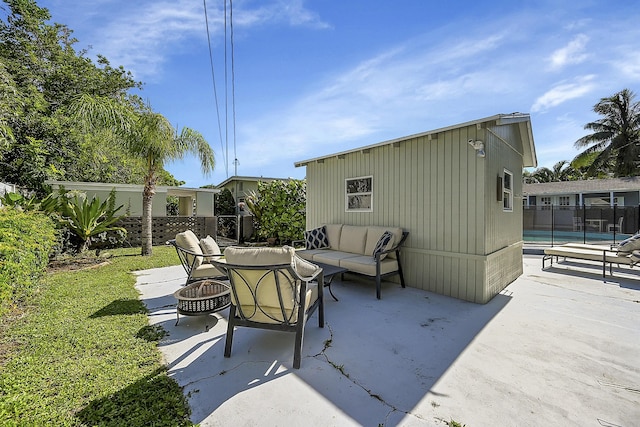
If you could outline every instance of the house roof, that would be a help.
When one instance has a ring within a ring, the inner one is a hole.
[[[523,113],[513,113],[511,114],[499,114],[481,119],[471,121],[433,130],[394,139],[362,147],[301,161],[294,163],[296,167],[305,166],[311,162],[363,151],[392,144],[411,139],[433,135],[443,132],[475,125],[483,124],[492,122],[496,125],[503,125],[516,124],[521,127],[521,134],[523,139],[523,167],[537,167],[537,161],[530,118],[529,114]]]
[[[236,181],[242,181],[246,182],[247,181],[254,182],[259,181],[266,182],[270,182],[278,180],[283,181],[287,181],[292,178],[279,178],[267,177],[237,176],[232,176],[221,182],[220,184],[216,185],[216,188],[220,188],[223,187],[231,182]]]
[[[528,184],[523,184],[523,195],[551,195],[568,194],[591,193],[600,193],[614,191],[618,192],[625,191],[640,191],[640,177],[632,177],[605,179],[598,179],[574,181],[568,181]]]
[[[103,183],[101,182],[77,182],[65,181],[47,180],[45,183],[52,186],[62,186],[70,188],[74,188],[79,187],[86,190],[104,190],[109,191],[113,188],[120,191],[131,191],[142,192],[145,185],[135,184]],[[196,192],[207,193],[207,192],[216,193],[220,193],[220,189],[198,188],[165,186],[156,186],[156,190],[159,192],[165,192],[169,195],[179,196],[182,195],[186,196],[191,195]]]

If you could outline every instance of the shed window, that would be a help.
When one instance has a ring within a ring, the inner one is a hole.
[[[503,179],[503,211],[513,211],[513,174],[509,171],[505,169]]]
[[[349,178],[345,180],[345,210],[348,212],[373,212],[373,176],[366,176],[364,177]]]

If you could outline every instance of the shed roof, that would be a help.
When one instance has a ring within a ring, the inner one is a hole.
[[[510,114],[499,114],[492,116],[420,133],[394,139],[362,147],[301,161],[294,163],[296,167],[305,166],[310,163],[316,161],[380,147],[412,139],[431,135],[435,135],[441,132],[482,124],[488,124],[503,125],[516,124],[522,126],[521,133],[523,140],[523,167],[537,167],[537,162],[531,124],[530,115],[525,113],[512,113]]]
[[[623,191],[640,191],[640,177],[631,177],[604,179],[598,179],[574,181],[566,181],[543,183],[523,184],[523,195],[557,195],[587,193],[600,193],[614,191],[620,192]]]

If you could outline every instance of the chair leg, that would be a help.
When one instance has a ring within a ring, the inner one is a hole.
[[[235,311],[236,311],[235,306],[231,305],[230,307],[228,325],[226,336],[226,340],[224,353],[224,357],[229,358],[231,354],[231,350],[234,331],[234,327]]]
[[[400,260],[400,255],[398,250],[396,253],[397,258],[398,272],[398,273],[400,277],[401,287],[404,288],[407,286],[405,284],[403,272]]]
[[[377,275],[376,276],[376,295],[377,299],[381,299],[381,278],[379,274]]]

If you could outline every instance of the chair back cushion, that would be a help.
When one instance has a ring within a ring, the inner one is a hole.
[[[340,241],[341,237],[341,233],[343,225],[341,224],[325,224],[325,229],[328,242],[330,248],[334,250],[339,250]]]
[[[198,240],[197,236],[190,230],[185,231],[177,234],[175,238],[176,244],[180,247],[197,254],[201,254],[203,253]],[[199,267],[202,263],[202,257],[195,256],[191,255],[187,255],[187,262],[195,268]]]
[[[209,235],[205,238],[200,240],[200,244],[203,254],[219,255],[222,253],[216,241]],[[205,262],[210,262],[211,260],[220,257],[205,257]]]
[[[300,281],[293,277],[287,267],[293,268],[295,253],[294,248],[286,246],[273,248],[269,247],[228,247],[224,251],[230,282],[232,288],[231,297],[232,302],[236,307],[240,317],[249,320],[262,323],[273,323],[296,324],[298,311],[301,302],[299,301]],[[253,267],[266,267],[263,269],[243,269],[242,266]]]

